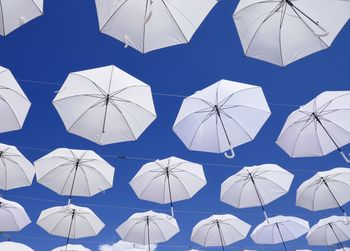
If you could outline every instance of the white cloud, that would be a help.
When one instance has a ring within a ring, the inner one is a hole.
[[[148,251],[148,247],[137,244],[130,243],[121,241],[119,241],[116,243],[111,245],[107,244],[101,245],[99,248],[100,251]],[[152,245],[151,247],[151,251],[155,251],[156,249],[156,245]]]

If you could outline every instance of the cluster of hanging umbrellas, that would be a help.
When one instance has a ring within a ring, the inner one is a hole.
[[[287,251],[286,242],[305,235],[310,245],[338,245],[342,250],[346,250],[342,243],[350,238],[350,221],[343,207],[350,199],[350,172],[346,167],[318,173],[300,186],[297,192],[296,205],[314,211],[338,207],[344,216],[332,216],[321,220],[310,229],[308,221],[292,216],[269,216],[265,207],[287,193],[295,176],[276,164],[265,164],[259,166],[245,167],[222,183],[220,200],[236,208],[261,207],[265,220],[253,230],[250,236],[256,244],[282,244]],[[71,245],[70,239],[96,236],[105,225],[91,209],[71,204],[73,196],[91,197],[112,187],[114,178],[114,168],[93,151],[61,148],[55,150],[31,164],[14,146],[0,144],[0,189],[7,190],[30,185],[36,173],[36,181],[60,195],[69,197],[67,205],[50,207],[41,213],[36,223],[50,234],[66,238],[65,246],[53,250],[90,250],[80,245]],[[107,66],[70,73],[52,102],[69,132],[101,145],[137,140],[157,117],[150,86],[115,66]],[[337,35],[350,17],[350,2],[342,0],[290,0],[274,1],[240,0],[233,16],[245,55],[283,66],[313,53],[330,47]],[[174,124],[173,131],[189,150],[223,154],[228,158],[234,158],[235,148],[254,139],[270,116],[271,112],[261,87],[227,80],[221,80],[184,99]],[[188,43],[205,18],[218,2],[217,0],[189,0],[185,1],[165,0],[146,0],[139,4],[126,0],[95,0],[100,31],[143,53],[178,44]],[[134,214],[115,230],[124,241],[146,245],[150,251],[152,245],[167,241],[180,231],[174,215],[174,202],[191,199],[207,183],[202,165],[175,157],[171,157],[144,164],[129,184],[139,199],[170,205],[171,215],[151,211]],[[350,91],[323,92],[305,105],[289,115],[276,142],[290,157],[305,157],[324,156],[337,150],[348,164],[350,159],[341,147],[350,143],[350,123],[348,123],[350,98]],[[204,247],[218,246],[223,248],[247,237],[251,226],[232,214],[212,216],[199,222],[192,230],[191,240]],[[31,104],[9,69],[0,67],[0,133],[21,129]],[[0,0],[0,34],[5,36],[22,25],[43,14],[43,0]],[[17,203],[0,198],[1,232],[19,231],[31,222],[24,208]],[[0,250],[33,250],[24,245],[10,241],[0,242]]]

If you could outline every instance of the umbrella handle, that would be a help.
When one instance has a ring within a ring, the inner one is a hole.
[[[340,153],[345,161],[350,164],[350,160],[345,154],[343,151],[340,151]]]
[[[230,149],[230,150],[224,153],[224,156],[229,159],[233,159],[235,156],[235,154],[233,148]],[[230,153],[231,154],[228,153],[229,151]]]
[[[314,29],[312,29],[314,34],[319,37],[324,37],[328,35],[329,33],[329,31],[328,31],[318,23],[317,24],[317,29],[318,27],[321,32],[321,33],[316,32]]]
[[[344,212],[343,214],[346,219],[347,220],[343,223],[346,225],[349,225],[350,224],[350,220],[346,213]]]

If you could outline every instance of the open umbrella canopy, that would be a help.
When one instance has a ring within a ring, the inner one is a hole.
[[[350,15],[350,2],[341,0],[287,0],[279,1],[267,0],[263,1],[259,0],[241,0],[238,5],[233,15],[234,22],[235,22],[244,51],[245,55],[272,63],[281,66],[285,66],[301,58],[321,50],[329,48],[339,32],[349,19]]]
[[[1,121],[0,126],[0,133],[18,130],[21,129],[25,120],[30,107],[31,103],[28,99],[23,91],[10,71],[10,70],[0,66],[0,117]],[[13,2],[11,1],[5,1],[8,2]]]
[[[27,246],[23,244],[15,242],[7,241],[3,242],[0,242],[0,250],[9,251],[34,251],[34,250]]]
[[[30,186],[34,177],[35,173],[35,169],[30,161],[29,161],[20,153],[16,147],[0,143],[0,189],[4,190],[8,190],[21,187]]]
[[[76,239],[86,237],[96,236],[100,232],[104,226],[104,224],[89,208],[83,207],[79,207],[72,204],[65,206],[60,206],[52,207],[42,211],[36,223],[50,234],[57,236],[66,237],[69,239]]]
[[[130,184],[138,198],[164,204],[171,203],[171,207],[174,202],[192,198],[202,187],[206,185],[206,180],[202,165],[194,163],[175,157],[170,157],[165,159],[159,160],[145,164],[130,182]]]
[[[245,239],[251,227],[251,226],[238,218],[234,216],[229,214],[223,215],[214,215],[197,223],[192,232],[191,239],[194,242],[205,247],[214,247],[216,246],[224,248],[224,247],[232,244],[241,240]]]
[[[81,196],[90,197],[113,186],[114,173],[115,169],[108,163],[93,151],[89,150],[78,150],[63,148],[58,148],[45,156],[34,162],[37,172],[36,176],[39,183],[61,195],[74,196]]]
[[[116,229],[116,231],[123,241],[144,245],[148,245],[148,251],[151,247],[151,244],[155,244],[167,241],[180,231],[176,219],[166,214],[153,212],[154,211],[148,211],[143,213],[136,213],[132,215],[132,216]]]
[[[78,72],[70,73],[65,82],[52,102],[60,115],[67,130],[72,133],[90,140],[101,145],[127,141],[135,141],[142,133],[156,118],[156,114],[153,102],[151,90],[149,86],[113,65]]]
[[[173,127],[174,131],[183,142],[189,150],[220,153],[231,150],[231,155],[225,154],[231,159],[234,155],[233,148],[253,140],[261,128],[269,117],[271,113],[261,87],[253,85],[245,84],[226,80],[222,80],[184,99],[181,107]]]
[[[338,249],[334,250],[336,251],[350,251],[350,248],[346,247]]]
[[[25,210],[21,205],[17,203],[12,201],[6,200],[0,197],[0,232],[19,231],[23,229],[26,226],[31,223],[31,221]]]
[[[336,150],[340,152],[345,160],[350,163],[350,161],[342,150],[341,147],[350,143],[350,91],[325,91],[309,102],[290,114],[276,142],[290,157],[307,157],[324,156]]]
[[[342,206],[350,201],[350,168],[335,168],[328,171],[318,172],[312,177],[301,184],[297,191],[296,205],[313,211],[317,211],[326,209],[339,207],[345,215],[345,211]]]
[[[245,167],[237,173],[225,180],[221,186],[221,201],[238,208],[245,208],[258,206],[262,206],[264,213],[266,212],[264,206],[279,198],[288,192],[294,177],[294,175],[279,166],[275,164],[264,164],[262,165],[249,167]]]
[[[96,0],[96,4],[100,31],[117,39],[122,42],[127,46],[131,46],[142,53],[178,44],[188,43],[197,29],[208,14],[218,1],[213,0],[141,0],[143,1]]]
[[[63,246],[52,249],[52,251],[91,251],[91,250],[81,245],[77,245],[70,244]]]
[[[302,219],[295,217],[287,216],[283,216],[279,215],[279,216],[272,217],[267,219],[256,227],[251,234],[251,237],[255,243],[260,244],[274,244],[283,243],[285,251],[287,250],[285,242],[297,239],[308,232],[310,228],[308,222]]]
[[[0,0],[0,5],[1,9],[0,14],[0,35],[5,36],[16,29],[20,27],[26,23],[39,16],[43,15],[43,4],[44,0]]]
[[[347,220],[345,216],[333,216],[319,220],[319,222],[312,227],[306,237],[309,245],[329,246],[331,245],[338,244],[342,246],[342,242],[350,240],[350,225]]]

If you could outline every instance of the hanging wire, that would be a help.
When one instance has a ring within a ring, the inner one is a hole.
[[[17,81],[27,83],[38,84],[54,86],[61,86],[61,84],[56,82],[42,81],[33,80],[21,79],[16,79]],[[172,97],[179,98],[186,98],[187,96],[179,94],[165,93],[156,92],[152,92],[153,95],[158,96]],[[300,106],[293,104],[280,103],[268,102],[269,105],[275,106],[286,107],[297,108]]]

